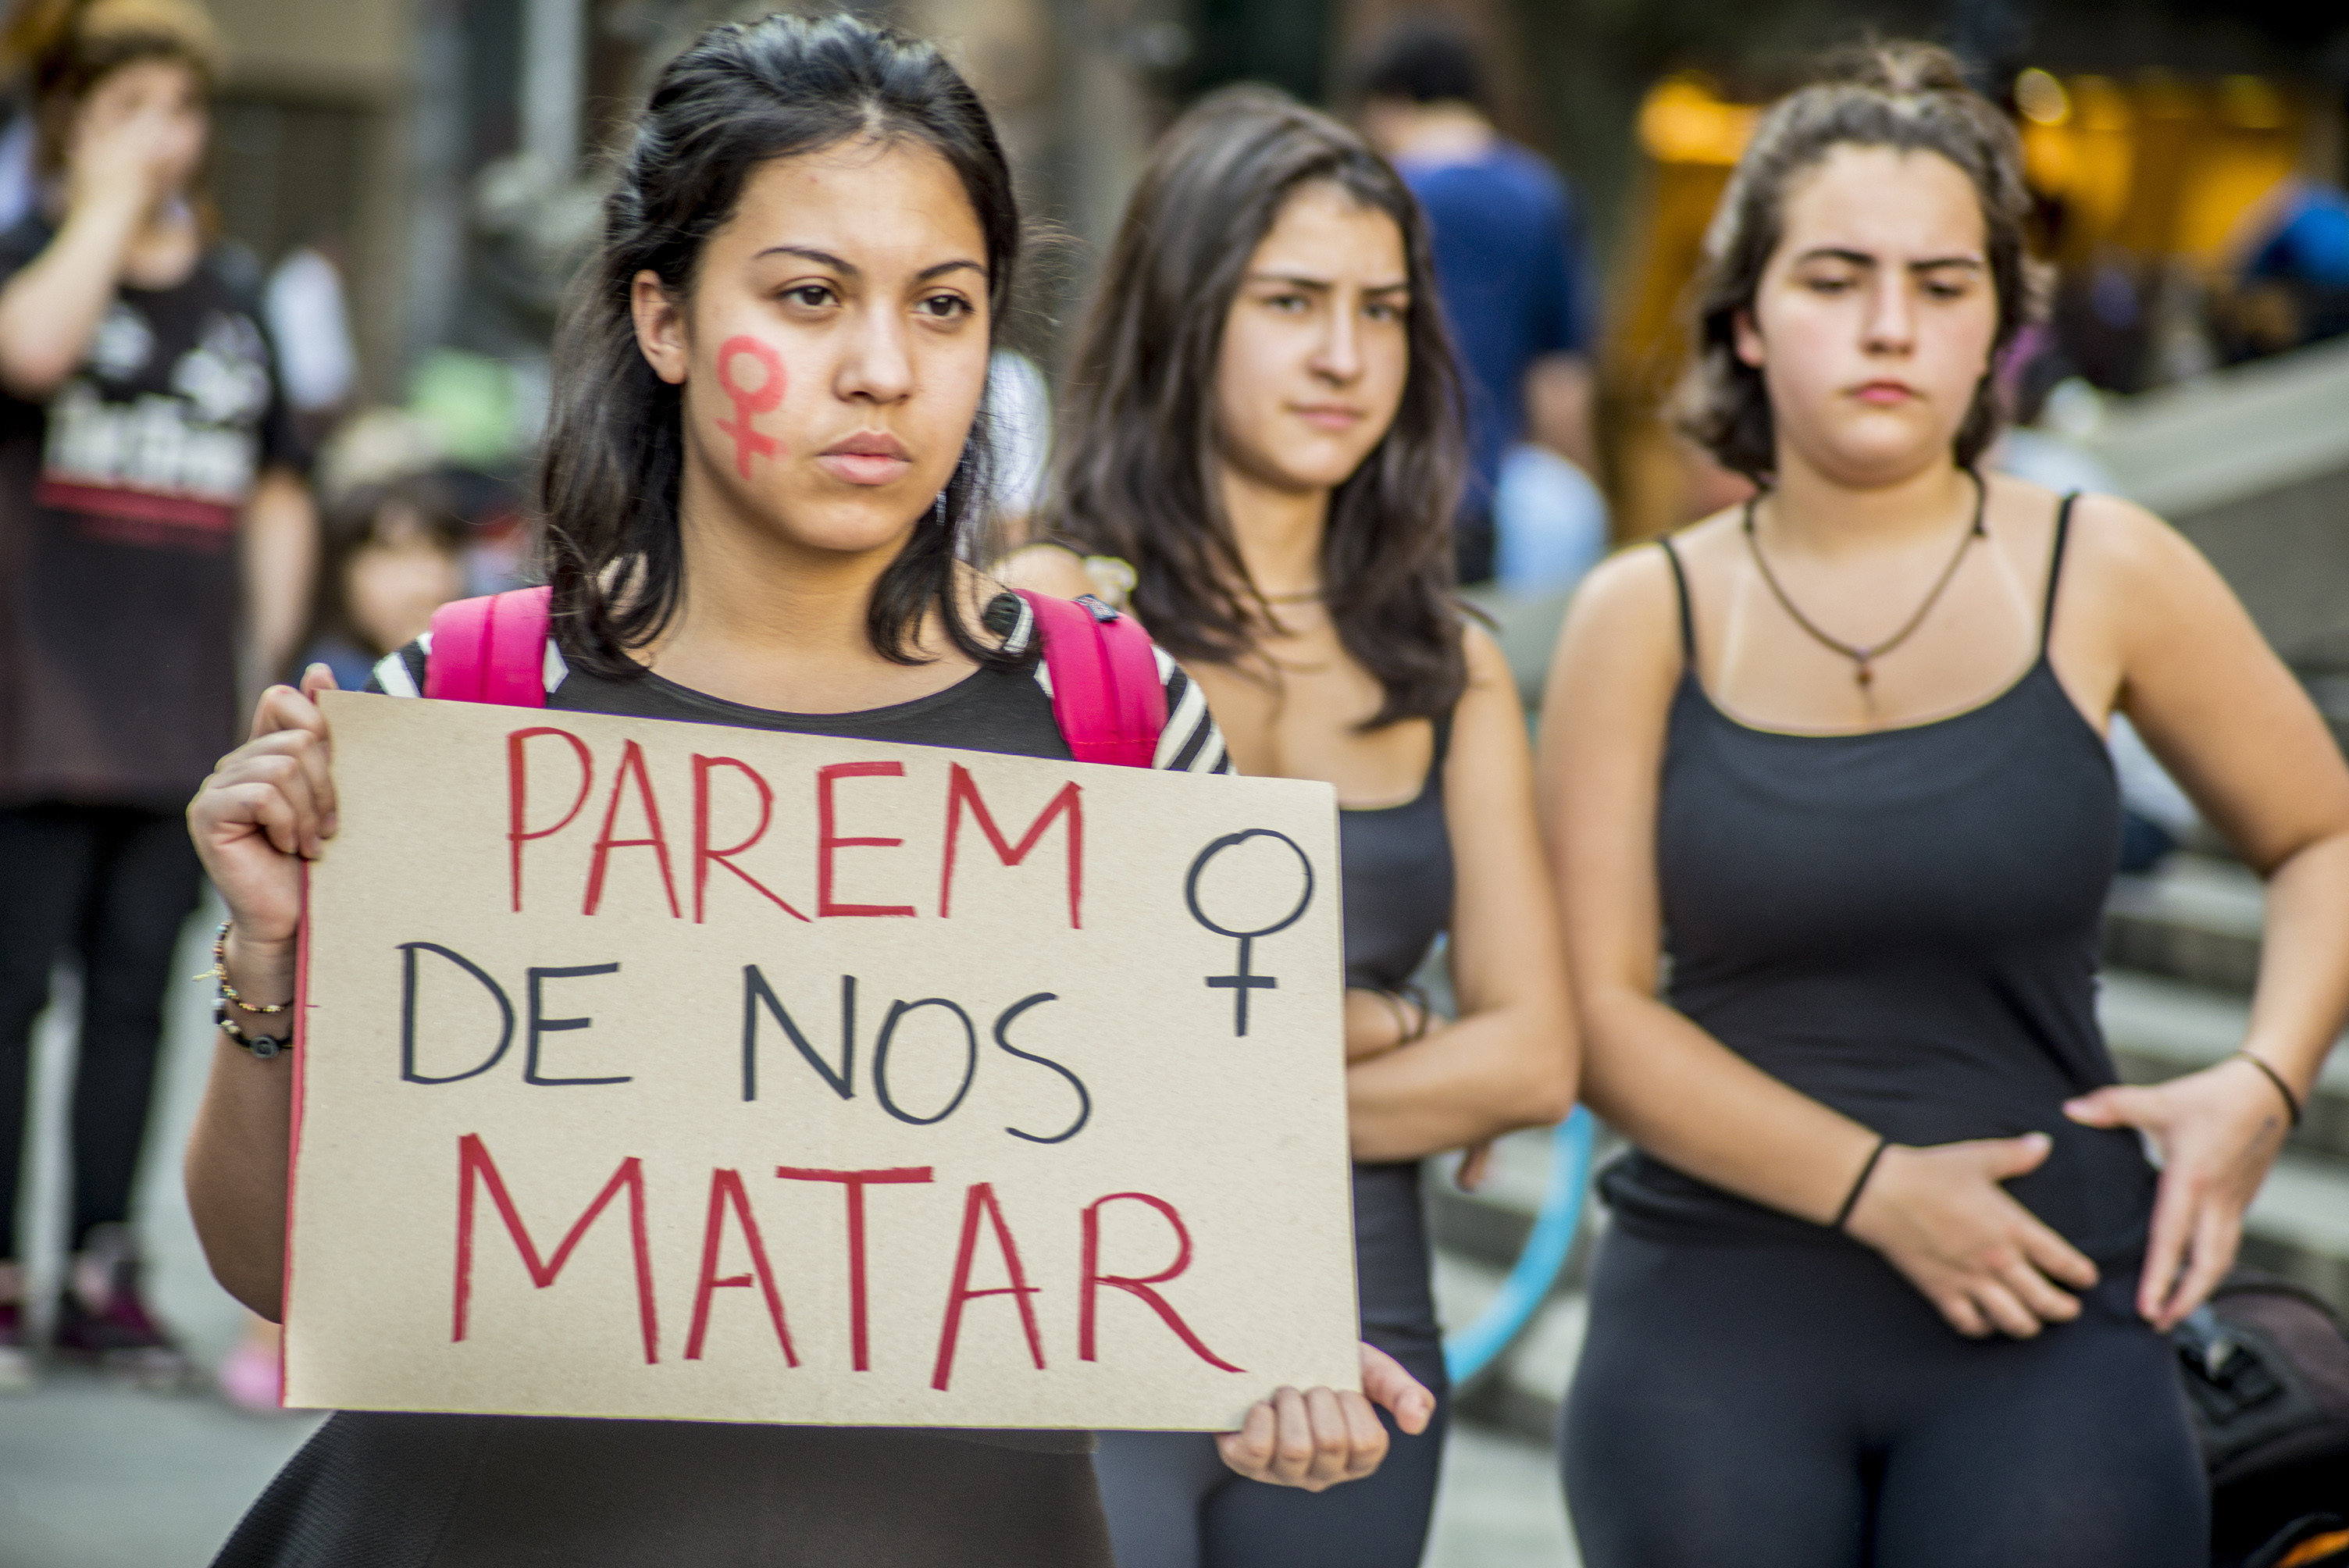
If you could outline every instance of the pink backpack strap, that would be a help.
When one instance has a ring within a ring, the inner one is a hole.
[[[1075,760],[1133,767],[1152,768],[1167,717],[1164,692],[1154,645],[1138,624],[1091,598],[1071,601],[1022,589],[1019,593],[1031,609],[1050,678],[1055,718]]]
[[[424,696],[430,698],[529,707],[545,707],[545,652],[551,619],[551,587],[541,586],[453,602],[433,613]]]

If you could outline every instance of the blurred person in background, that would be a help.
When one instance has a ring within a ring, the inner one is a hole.
[[[82,970],[82,1027],[72,1104],[74,1262],[58,1311],[55,1347],[160,1384],[182,1381],[187,1365],[145,1303],[129,1219],[174,951],[202,884],[181,811],[235,736],[241,672],[250,691],[288,659],[306,610],[316,540],[299,450],[262,321],[255,270],[215,240],[198,190],[219,47],[208,15],[190,0],[26,0],[9,19],[8,43],[30,65],[42,204],[0,240],[0,1380],[31,1377],[16,1223],[32,1032],[60,954],[74,954]]]
[[[326,510],[324,553],[309,629],[299,667],[323,662],[335,673],[340,690],[363,689],[377,662],[429,630],[432,612],[468,591],[467,555],[470,531],[440,481],[427,475],[357,487],[334,500]]]
[[[351,328],[343,269],[336,260],[342,247],[327,237],[316,236],[288,252],[270,273],[264,294],[266,323],[278,355],[285,393],[304,439],[314,447],[323,442],[349,407],[358,379],[357,353]]]
[[[1347,1090],[1361,1333],[1442,1397],[1447,1387],[1419,1177],[1423,1157],[1564,1119],[1573,1104],[1574,1037],[1536,817],[1522,703],[1498,645],[1458,612],[1448,535],[1463,459],[1454,368],[1434,301],[1427,237],[1418,207],[1388,164],[1346,127],[1265,88],[1237,88],[1205,99],[1166,133],[1128,204],[1076,352],[1050,536],[1131,566],[1133,613],[1195,676],[1242,773],[1324,780],[1337,789],[1344,901]],[[1314,1496],[1231,1476],[1206,1433],[1102,1432],[1095,1467],[1123,1568],[1412,1568],[1423,1553],[1440,1470],[1448,1399],[1425,1434],[1400,1434],[1378,1475]],[[1035,587],[1074,596],[1092,583],[1070,551],[1041,544],[1016,562]],[[1444,936],[1458,1016],[1436,1016],[1413,977]]]
[[[1457,574],[1464,585],[1490,580],[1506,556],[1517,586],[1544,586],[1558,575],[1578,576],[1605,549],[1606,509],[1595,486],[1585,248],[1578,203],[1562,178],[1536,154],[1502,138],[1490,118],[1485,77],[1471,42],[1452,25],[1433,17],[1411,17],[1397,25],[1368,54],[1360,73],[1361,129],[1418,197],[1432,230],[1437,285],[1465,386],[1471,469],[1458,522]]]
[[[1761,117],[1707,232],[1682,423],[1758,496],[1601,566],[1578,595],[1557,654],[1541,727],[1544,791],[1585,1044],[1587,1099],[1636,1147],[1601,1178],[1614,1216],[1594,1259],[1587,1333],[1562,1423],[1563,1469],[1583,1561],[1592,1567],[1733,1562],[1743,1568],[2203,1568],[2210,1493],[2168,1334],[2209,1296],[2349,1009],[2349,769],[2313,704],[2210,564],[2158,518],[2116,496],[2056,492],[1980,468],[2002,417],[1992,372],[2029,315],[2019,139],[1944,50],[1904,43],[1864,49]],[[2096,964],[2122,811],[2104,733],[2122,711],[2268,888],[2262,964],[2240,1047],[2211,1066],[2147,1087],[2121,1087],[2096,1016]]]
[[[2282,181],[2247,213],[2231,242],[2232,272],[2217,306],[2218,325],[2230,360],[2279,353],[2349,333],[2349,192],[2329,183],[2296,175]]]

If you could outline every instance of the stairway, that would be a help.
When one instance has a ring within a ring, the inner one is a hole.
[[[2259,953],[2261,892],[2251,872],[2218,855],[2180,851],[2149,875],[2118,879],[2107,908],[2099,1009],[2119,1073],[2127,1082],[2153,1082],[2209,1065],[2240,1045]],[[2300,1127],[2247,1216],[2241,1262],[2303,1282],[2349,1313],[2349,1050],[2335,1049]],[[1430,1161],[1425,1185],[1435,1246],[1437,1305],[1447,1326],[1469,1322],[1492,1296],[1531,1226],[1550,1158],[1547,1134],[1537,1130],[1502,1140],[1484,1188],[1464,1194],[1453,1184],[1451,1157]],[[1607,1216],[1594,1198],[1558,1288],[1516,1342],[1459,1395],[1461,1418],[1547,1441],[1579,1348],[1584,1312],[1582,1284],[1593,1239]],[[1599,1163],[1620,1145],[1602,1135]]]

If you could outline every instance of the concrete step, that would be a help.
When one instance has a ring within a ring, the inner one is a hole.
[[[2261,944],[2264,896],[2259,880],[2246,866],[2216,855],[2182,851],[2168,856],[2148,874],[2117,876],[2106,906],[2102,956],[2106,966],[2149,973],[2248,995],[2255,980]]]

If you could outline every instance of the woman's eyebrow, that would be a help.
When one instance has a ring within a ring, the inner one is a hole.
[[[1822,246],[1804,253],[1796,260],[1797,265],[1818,261],[1838,262],[1862,268],[1873,268],[1878,264],[1878,258],[1868,253],[1836,246]],[[1914,261],[1905,264],[1911,273],[1951,267],[1962,267],[1979,271],[1986,265],[1979,254],[1963,253]]]
[[[976,272],[983,278],[988,276],[988,269],[978,261],[963,258],[939,263],[926,269],[917,274],[916,282],[926,282],[951,273],[963,270]]]
[[[769,246],[757,253],[752,260],[761,260],[770,255],[789,255],[816,263],[851,276],[861,275],[861,269],[842,258],[816,248],[787,244]]]
[[[850,277],[862,277],[862,269],[844,259],[817,248],[789,244],[769,246],[757,253],[752,260],[760,260],[773,255],[789,255],[826,267]],[[953,272],[966,270],[976,272],[984,279],[988,272],[981,263],[967,258],[957,258],[927,267],[916,275],[916,282],[926,282]]]
[[[1247,284],[1278,284],[1304,290],[1326,292],[1337,287],[1336,283],[1330,279],[1268,273],[1250,273],[1242,281]],[[1362,293],[1379,294],[1408,291],[1410,284],[1407,279],[1393,282],[1363,285]]]

